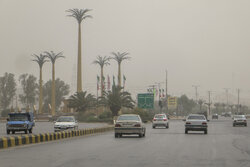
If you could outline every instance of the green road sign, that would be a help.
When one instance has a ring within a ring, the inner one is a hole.
[[[153,109],[154,107],[154,94],[152,93],[144,93],[142,94],[138,94],[137,99],[138,97],[138,106],[139,108],[148,109]]]

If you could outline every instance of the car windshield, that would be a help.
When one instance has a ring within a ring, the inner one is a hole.
[[[74,122],[74,118],[70,117],[59,117],[57,121],[58,122]]]
[[[167,117],[164,115],[155,115],[154,119],[155,118],[162,118],[162,119]]]
[[[192,115],[187,118],[190,120],[205,120],[205,117],[200,115]]]
[[[122,115],[124,116],[119,116],[118,121],[131,120],[136,121],[140,121],[139,117],[137,116],[131,116],[133,115],[126,116]]]
[[[10,121],[28,121],[28,116],[24,114],[19,114],[15,115],[10,115]]]
[[[245,118],[245,116],[243,115],[235,115],[234,118]]]

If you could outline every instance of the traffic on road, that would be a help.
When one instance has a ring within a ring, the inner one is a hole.
[[[6,167],[17,166],[20,161],[23,166],[30,167],[34,166],[41,167],[45,165],[53,167],[64,166],[84,167],[101,166],[107,167],[114,166],[127,167],[127,166],[150,167],[154,166],[161,167],[170,166],[221,167],[249,166],[250,162],[249,146],[250,144],[250,131],[249,127],[232,127],[232,119],[228,118],[223,118],[208,122],[209,132],[206,136],[199,132],[191,131],[187,134],[184,133],[185,123],[181,120],[170,120],[171,125],[170,129],[160,128],[153,129],[151,123],[145,124],[147,131],[146,138],[140,138],[136,135],[125,135],[118,139],[113,136],[113,132],[109,132],[92,136],[87,136],[74,139],[55,142],[50,142],[45,144],[33,145],[4,150],[0,150],[0,158],[1,166]],[[23,161],[23,159],[28,159],[32,157],[32,161]],[[15,161],[12,160],[15,156]]]

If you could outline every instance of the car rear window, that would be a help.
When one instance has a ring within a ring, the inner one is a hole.
[[[166,116],[164,115],[155,115],[154,118],[166,118]]]
[[[125,120],[129,120],[140,121],[139,117],[137,116],[119,116],[118,119],[118,121]]]
[[[57,121],[58,122],[74,122],[75,121],[73,117],[59,117]]]
[[[202,116],[196,115],[192,115],[187,118],[190,120],[205,120],[205,117],[201,115]]]
[[[245,116],[243,115],[235,115],[234,118],[245,118]]]

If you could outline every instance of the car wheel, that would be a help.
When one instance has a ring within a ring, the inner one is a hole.
[[[7,134],[10,134],[10,130],[6,130]]]
[[[144,130],[143,137],[145,137],[146,131],[147,130]]]
[[[29,133],[32,133],[32,129],[33,128],[29,129]]]
[[[207,134],[207,130],[204,130],[204,134]]]
[[[15,131],[13,129],[12,134],[15,134]]]
[[[247,124],[244,125],[247,127]]]
[[[185,130],[185,134],[188,134],[188,130]]]
[[[137,136],[139,136],[140,139],[143,135],[141,133]]]
[[[168,129],[169,128],[169,124],[167,124],[166,128]]]
[[[24,132],[25,132],[26,135],[28,132],[27,128]]]
[[[151,127],[154,129],[155,129],[155,126]]]
[[[235,127],[235,124],[233,124],[233,127]]]

